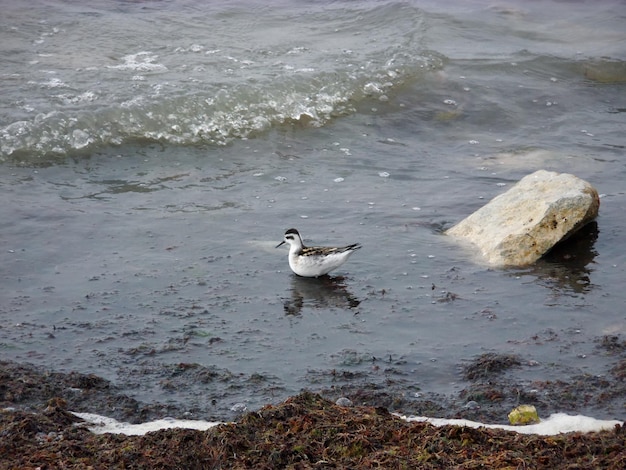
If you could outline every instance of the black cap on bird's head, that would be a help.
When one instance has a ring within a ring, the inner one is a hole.
[[[295,240],[294,236],[296,236],[300,237],[298,230],[294,228],[290,228],[285,232],[283,241],[276,246],[275,248],[277,248],[281,246],[289,240]]]

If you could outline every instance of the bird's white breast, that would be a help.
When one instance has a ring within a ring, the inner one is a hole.
[[[306,277],[315,277],[323,275],[342,265],[352,253],[350,250],[345,252],[333,253],[322,256],[311,255],[307,256],[303,256],[296,253],[290,253],[289,258],[289,263],[292,270],[298,275]]]

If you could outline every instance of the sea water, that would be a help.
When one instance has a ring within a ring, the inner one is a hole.
[[[281,400],[303,389],[320,390],[360,381],[407,396],[428,392],[454,394],[464,387],[460,368],[485,351],[519,355],[525,362],[519,374],[524,382],[567,379],[580,374],[607,375],[617,359],[597,348],[602,336],[626,334],[624,306],[626,278],[625,166],[626,8],[623,2],[420,1],[228,2],[101,1],[85,3],[51,1],[3,2],[0,33],[0,358],[102,376],[139,400],[168,402],[224,420],[237,412]],[[474,256],[440,233],[537,168],[573,173],[594,185],[602,195],[600,215],[572,260],[541,261],[531,268],[492,270],[474,263]],[[287,228],[299,228],[307,244],[338,245],[359,242],[364,246],[329,280],[298,279],[289,270],[286,250],[274,249]],[[596,415],[613,418],[612,411],[594,410]]]

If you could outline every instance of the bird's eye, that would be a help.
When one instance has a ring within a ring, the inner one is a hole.
[[[288,235],[284,237],[289,240],[293,240],[295,238],[291,235]]]

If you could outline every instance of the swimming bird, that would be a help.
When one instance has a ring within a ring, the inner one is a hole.
[[[357,243],[341,247],[306,247],[303,243],[298,230],[291,228],[285,232],[283,241],[276,246],[276,249],[285,243],[290,244],[289,257],[289,263],[290,267],[295,274],[305,277],[318,277],[326,274],[344,264],[354,251],[361,248],[361,245]]]

